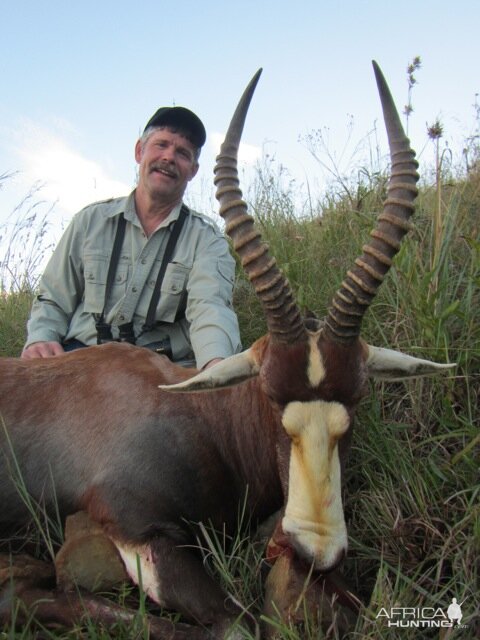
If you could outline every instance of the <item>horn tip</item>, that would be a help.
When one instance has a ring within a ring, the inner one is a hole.
[[[382,71],[379,65],[376,61],[377,60],[372,60],[372,64],[377,84],[386,84],[386,82]]]
[[[255,89],[258,82],[263,71],[263,69],[261,66],[254,75],[251,80],[249,86],[249,88]]]

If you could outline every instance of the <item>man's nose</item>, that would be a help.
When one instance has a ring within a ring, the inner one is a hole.
[[[175,156],[175,150],[173,146],[174,145],[169,145],[163,148],[162,147],[161,159],[166,162],[174,162]]]

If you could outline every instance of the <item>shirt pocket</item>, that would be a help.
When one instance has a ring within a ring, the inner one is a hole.
[[[92,313],[101,313],[105,305],[105,294],[107,277],[109,265],[109,256],[101,254],[88,254],[84,256],[84,279],[85,283],[84,304],[85,311]],[[117,267],[109,297],[108,304],[109,308],[121,298],[125,293],[128,277],[128,265],[120,263]]]
[[[180,263],[168,263],[161,287],[160,299],[157,308],[156,321],[172,323],[183,315],[186,307],[187,293],[187,283],[190,272],[190,268]]]

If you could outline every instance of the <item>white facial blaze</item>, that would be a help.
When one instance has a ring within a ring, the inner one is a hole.
[[[314,388],[318,386],[323,380],[326,374],[322,357],[318,345],[318,331],[309,335],[310,350],[310,354],[307,374],[310,385]]]
[[[313,560],[317,569],[326,570],[332,567],[347,549],[347,535],[341,498],[341,475],[337,441],[348,429],[349,419],[346,409],[340,404],[335,402],[314,401],[312,402],[293,402],[287,405],[282,418],[283,425],[292,440],[289,474],[289,484],[287,504],[282,526],[285,533],[290,535],[294,546],[301,555],[309,560]]]

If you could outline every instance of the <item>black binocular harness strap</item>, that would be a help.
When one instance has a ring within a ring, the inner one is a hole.
[[[156,321],[156,310],[160,297],[161,287],[167,267],[173,255],[177,241],[189,211],[188,207],[183,203],[178,218],[173,224],[158,274],[147,313],[146,320],[141,332],[142,334],[153,329]],[[105,313],[107,302],[111,292],[125,235],[126,221],[122,212],[118,219],[117,227],[108,270],[105,291],[104,305],[101,314],[95,315],[97,334],[97,340],[99,344],[104,341],[112,339],[111,326],[105,323]],[[119,326],[120,334],[124,336],[126,340],[135,343],[135,338],[133,334],[133,324],[131,322]]]

